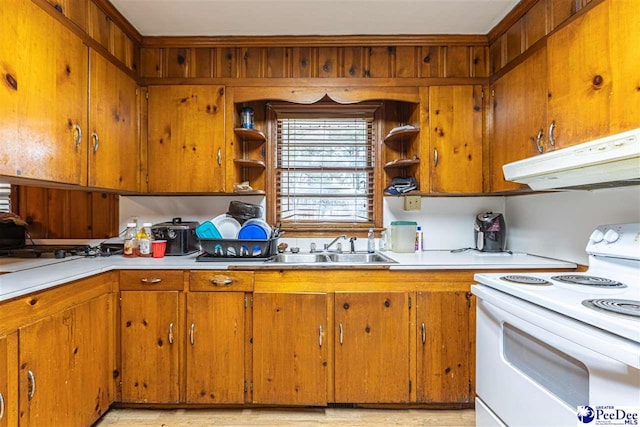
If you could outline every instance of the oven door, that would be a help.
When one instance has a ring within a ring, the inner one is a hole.
[[[626,348],[632,356],[640,351],[640,344],[620,338],[522,300],[482,285],[474,285],[471,290],[478,298],[477,307],[476,394],[501,421],[510,426],[575,426],[577,422],[577,406],[588,405],[636,405],[640,398],[640,369],[613,359],[580,344],[595,340]]]

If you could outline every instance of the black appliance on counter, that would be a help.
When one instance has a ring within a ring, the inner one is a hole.
[[[161,223],[155,224],[151,227],[151,231],[155,240],[166,240],[167,242],[165,255],[175,255],[177,256],[190,254],[200,250],[199,242],[195,232],[196,227],[200,224],[196,221],[187,221],[183,222],[181,217],[177,217],[169,221]]]
[[[483,252],[501,252],[505,251],[506,235],[506,227],[504,218],[501,213],[485,212],[487,213],[478,214],[475,219],[474,230],[476,249]]]

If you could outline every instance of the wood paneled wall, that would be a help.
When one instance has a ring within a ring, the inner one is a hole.
[[[15,196],[14,209],[17,214],[28,222],[28,229],[32,238],[55,238],[98,239],[116,236],[119,232],[118,227],[118,216],[119,200],[117,195],[110,193],[93,192],[25,186],[13,187],[12,192]]]
[[[233,47],[197,46],[190,45],[193,41],[183,41],[184,47],[167,46],[163,47],[154,46],[155,42],[141,48],[141,62],[140,71],[142,79],[156,83],[155,79],[186,78],[228,78],[233,79],[274,78],[419,78],[423,77],[442,78],[450,77],[465,78],[479,77],[484,78],[489,77],[489,51],[485,40],[484,45],[456,45],[410,46],[301,46],[285,47],[277,46],[267,47],[261,46]]]
[[[490,74],[494,79],[503,73],[498,73],[508,65],[527,51],[539,41],[552,32],[582,9],[593,6],[604,0],[523,0],[488,34],[490,62]]]

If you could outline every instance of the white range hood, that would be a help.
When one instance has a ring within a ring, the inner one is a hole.
[[[526,184],[533,190],[563,189],[567,188],[586,189],[601,188],[640,184],[640,128],[610,136],[503,165],[503,171],[506,180]]]

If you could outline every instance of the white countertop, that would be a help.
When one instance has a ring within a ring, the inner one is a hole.
[[[150,258],[125,258],[118,256],[95,258],[71,257],[63,259],[0,259],[0,273],[8,273],[0,275],[0,301],[7,300],[108,271],[124,269],[201,269],[212,270],[227,269],[231,266],[282,268],[292,267],[287,264],[256,262],[195,262],[196,254],[184,256],[168,256],[160,259]],[[418,253],[405,253],[385,252],[386,255],[399,263],[388,266],[392,270],[473,270],[554,269],[575,268],[576,264],[547,258],[523,254],[490,254],[473,251],[454,253],[444,250],[431,250]],[[358,265],[334,265],[329,268],[358,268]],[[314,268],[313,264],[306,265],[296,264],[294,268]]]

